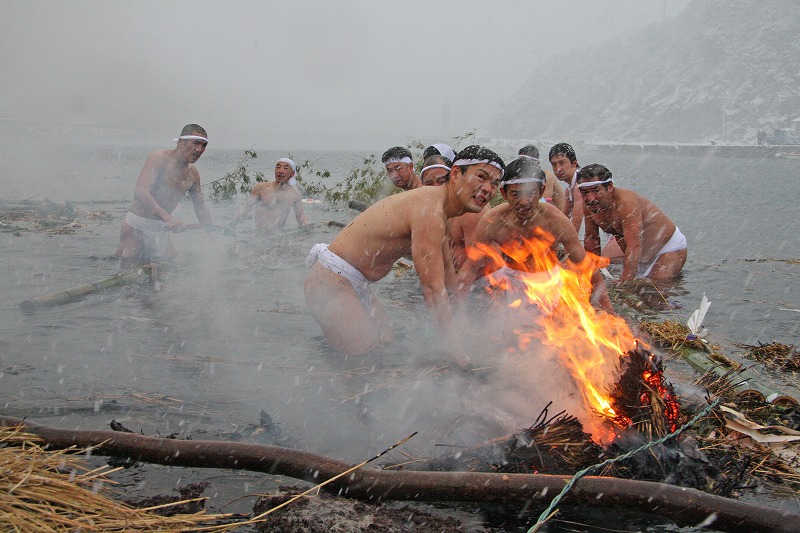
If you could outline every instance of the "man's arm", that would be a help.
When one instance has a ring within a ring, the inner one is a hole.
[[[557,208],[563,212],[565,207],[566,199],[565,194],[560,184],[559,180],[553,177],[553,187],[552,202]]]
[[[626,281],[635,279],[638,273],[638,269],[642,253],[642,244],[643,216],[635,197],[632,199],[617,200],[617,216],[622,222],[624,245],[624,253],[623,270],[620,276],[620,281]]]
[[[582,198],[579,191],[577,191],[577,186],[573,192],[573,205],[572,210],[571,219],[573,226],[578,234],[580,233],[581,226],[584,220],[584,206]]]
[[[558,223],[559,232],[556,237],[557,241],[563,244],[569,261],[579,269],[591,269],[591,295],[590,300],[593,304],[598,305],[606,311],[612,314],[616,314],[611,303],[603,277],[591,258],[590,259],[579,239],[578,235],[573,226],[568,221],[564,220]],[[587,227],[587,232],[591,217],[586,216]]]
[[[455,296],[457,291],[457,280],[453,257],[453,253],[451,246],[450,239],[446,231],[446,235],[443,243],[442,250],[444,265],[445,285],[449,295],[451,296]]]
[[[235,226],[242,222],[258,200],[259,197],[258,184],[255,185],[251,191],[250,195],[245,200],[238,208],[236,216],[230,225]]]
[[[304,212],[304,208],[302,204],[302,198],[298,193],[298,198],[294,201],[293,205],[297,222],[300,226],[308,225],[309,221]]]
[[[204,196],[201,189],[199,173],[195,172],[196,176],[196,180],[190,188],[189,193],[193,204],[194,210],[199,222],[204,225],[212,225],[213,223],[210,212],[204,200]]]
[[[569,185],[564,185],[564,202],[562,207],[562,211],[567,217],[571,216],[574,204],[574,194],[572,193]]]
[[[590,214],[586,213],[585,218],[584,245],[585,250],[599,256],[601,253],[601,245],[600,241],[599,228],[592,218]]]
[[[466,259],[462,265],[458,272],[456,284],[456,300],[461,304],[465,298],[475,280],[480,269],[484,266],[485,260],[483,255],[474,251],[470,254],[470,249],[478,244],[489,246],[492,241],[490,225],[490,218],[485,215],[479,221],[476,228],[473,242],[465,246],[465,253]]]

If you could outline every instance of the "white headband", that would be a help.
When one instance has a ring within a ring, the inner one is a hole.
[[[451,161],[455,159],[455,153],[449,145],[441,143],[430,145],[435,147],[441,155],[445,157]]]
[[[205,137],[197,135],[183,135],[175,139],[173,139],[173,141],[177,142],[181,140],[200,140],[208,142],[208,139]]]
[[[450,171],[451,169],[452,168],[443,164],[434,164],[422,168],[420,171],[420,176],[421,176],[428,170],[436,168],[442,168]]]
[[[518,158],[523,158],[532,160],[538,163],[541,163],[541,160],[538,158],[524,154],[520,154],[519,153]]]
[[[384,163],[385,165],[388,164],[397,162],[404,163],[412,163],[412,159],[410,157],[404,156],[406,157],[396,157],[387,159]]]
[[[525,177],[526,178],[517,178],[507,181],[502,182],[502,185],[507,185],[527,183],[537,183],[544,184],[546,179]]]
[[[577,184],[578,188],[586,188],[605,184],[614,182],[612,178],[608,178],[607,180],[601,181],[595,181],[585,182],[579,183]]]
[[[283,162],[289,164],[293,171],[293,176],[290,178],[288,183],[291,185],[296,186],[297,181],[296,180],[297,173],[296,168],[296,164],[292,159],[288,158],[281,158],[275,163]]]
[[[498,163],[494,161],[490,161],[489,159],[457,159],[453,164],[453,166],[468,166],[478,164],[488,164],[495,167],[499,169],[502,177],[504,174],[504,170],[502,166]]]

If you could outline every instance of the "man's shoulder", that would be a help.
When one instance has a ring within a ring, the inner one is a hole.
[[[252,194],[258,194],[271,188],[270,186],[274,184],[274,182],[258,182],[253,186],[252,190]]]

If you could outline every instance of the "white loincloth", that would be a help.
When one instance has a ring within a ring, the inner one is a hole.
[[[659,251],[650,263],[640,263],[639,270],[640,274],[636,277],[645,278],[649,276],[656,261],[662,255],[668,253],[687,249],[688,246],[686,238],[676,226],[674,233],[670,239]]]
[[[143,237],[143,249],[139,254],[153,258],[166,257],[169,245],[169,235],[166,229],[166,225],[163,221],[145,218],[137,215],[129,211],[125,218],[126,223],[135,229],[141,232]]]
[[[371,298],[373,293],[369,287],[371,282],[358,270],[343,259],[329,250],[327,244],[320,243],[313,246],[306,260],[306,267],[309,268],[317,261],[324,267],[330,271],[348,280],[356,293],[364,309],[369,313],[372,309]]]
[[[506,292],[509,304],[517,300],[522,302],[520,308],[527,309],[537,309],[544,314],[551,314],[560,303],[562,282],[559,275],[560,268],[557,264],[551,270],[533,273],[519,271],[506,266],[502,267],[490,275],[494,286],[499,281],[506,281]],[[535,299],[530,298],[526,289],[532,285],[536,286]]]

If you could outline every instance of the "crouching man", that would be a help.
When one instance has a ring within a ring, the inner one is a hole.
[[[481,269],[496,270],[491,276],[494,284],[502,284],[508,294],[509,302],[519,300],[538,307],[544,314],[549,314],[561,300],[559,271],[561,267],[555,250],[558,243],[564,246],[569,267],[584,273],[587,280],[591,280],[592,301],[609,313],[614,313],[603,279],[594,262],[584,250],[577,233],[569,218],[557,206],[540,201],[546,182],[545,173],[537,163],[531,159],[521,158],[513,161],[506,167],[501,184],[501,192],[506,202],[488,210],[477,224],[474,244],[468,253],[468,258],[459,271],[457,281],[459,300],[463,301]],[[529,303],[525,287],[534,283],[541,288],[539,301]]]
[[[465,213],[481,211],[495,193],[503,173],[503,161],[495,152],[473,144],[457,154],[447,182],[440,187],[420,187],[382,199],[368,208],[343,229],[331,243],[315,245],[307,258],[309,269],[305,283],[305,297],[312,314],[322,328],[328,342],[338,350],[351,354],[362,354],[394,339],[386,312],[368,286],[387,275],[396,261],[405,255],[411,255],[419,277],[425,301],[433,315],[435,325],[456,362],[464,365],[466,358],[455,334],[447,287],[454,288],[455,276],[446,229],[447,220]]]
[[[584,242],[585,250],[600,254],[600,229],[614,236],[624,255],[621,281],[631,280],[637,277],[665,280],[677,277],[681,271],[688,255],[686,238],[669,218],[651,201],[633,191],[614,187],[611,171],[603,165],[592,164],[580,169],[577,178],[577,187],[583,200],[583,207],[586,223]]]

